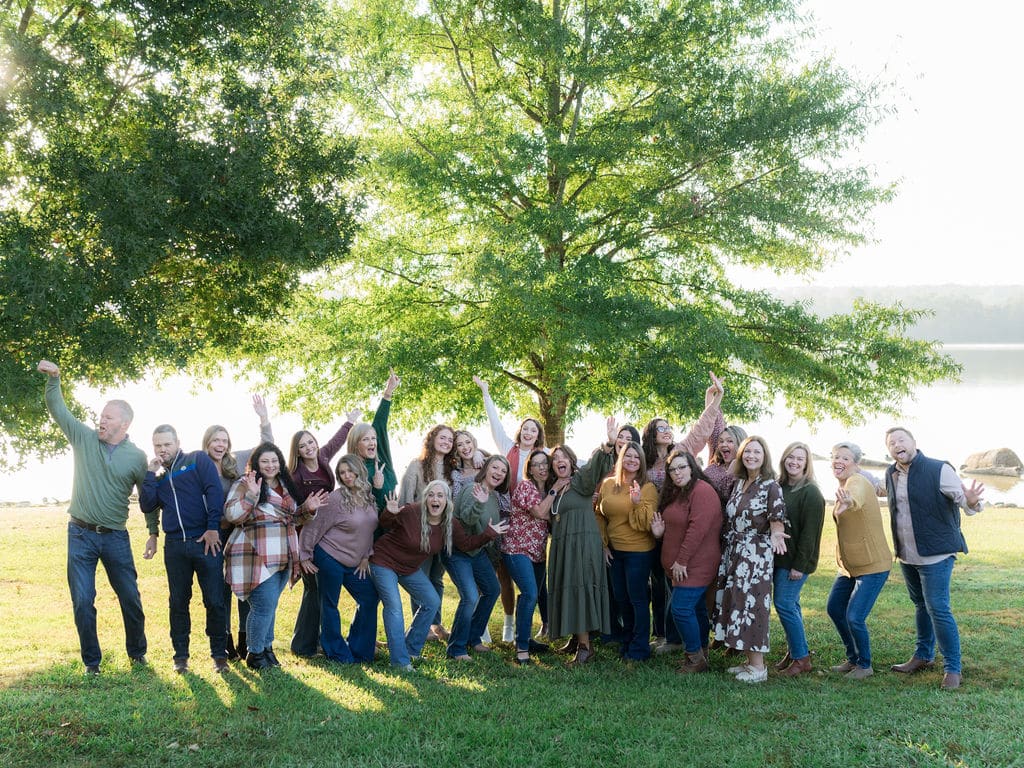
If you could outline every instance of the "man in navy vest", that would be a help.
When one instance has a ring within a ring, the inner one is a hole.
[[[194,577],[198,579],[206,614],[206,629],[215,671],[221,674],[228,669],[226,658],[226,625],[223,590],[223,563],[219,533],[224,501],[219,472],[205,451],[182,453],[175,428],[167,424],[156,427],[153,434],[155,458],[150,463],[139,493],[140,507],[147,513],[162,509],[162,523],[165,534],[164,557],[169,589],[170,634],[174,652],[174,670],[180,674],[189,672],[188,664],[191,627],[190,606]],[[152,558],[156,551],[157,538],[153,534],[147,543],[144,558]]]
[[[886,432],[886,447],[895,463],[886,469],[886,484],[893,540],[910,598],[915,605],[917,642],[914,654],[908,662],[891,666],[892,671],[908,674],[933,667],[936,641],[943,656],[944,675],[941,688],[954,689],[960,687],[962,674],[959,633],[950,605],[950,583],[956,553],[968,551],[960,526],[960,507],[969,515],[981,512],[983,485],[974,480],[969,488],[962,483],[953,467],[947,462],[928,458],[918,451],[913,435],[904,427],[893,427]]]

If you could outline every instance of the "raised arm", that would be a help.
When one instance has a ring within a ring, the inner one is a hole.
[[[358,422],[363,412],[359,409],[355,409],[347,414],[346,420],[328,442],[320,448],[319,455],[325,460],[329,462],[345,443],[345,441],[354,424]]]
[[[473,382],[480,388],[492,436],[496,446],[501,454],[507,454],[515,444],[505,431],[496,407],[489,393],[489,383],[478,376],[473,376]]]
[[[44,396],[46,406],[49,412],[72,445],[88,436],[93,431],[79,420],[73,416],[67,408],[62,393],[60,383],[60,369],[56,364],[46,360],[41,360],[36,367],[38,371],[47,375]]]
[[[252,404],[254,410],[260,418],[260,442],[274,443],[274,438],[273,434],[267,406],[264,397],[258,393],[252,394]]]
[[[676,445],[677,449],[685,450],[696,456],[709,441],[721,416],[721,404],[724,393],[724,387],[721,379],[715,376],[713,371],[710,375],[712,383],[706,390],[705,399],[705,409],[684,438]]]

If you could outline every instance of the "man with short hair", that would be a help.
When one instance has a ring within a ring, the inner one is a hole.
[[[219,531],[224,501],[220,478],[216,466],[204,451],[182,453],[176,429],[164,423],[153,431],[153,444],[156,457],[151,460],[139,495],[142,512],[153,513],[162,509],[162,526],[165,534],[164,557],[169,589],[169,613],[174,669],[179,674],[187,674],[191,628],[190,605],[194,577],[198,579],[206,614],[206,629],[215,671],[221,673],[227,671],[226,628],[223,589],[223,564]],[[152,558],[156,550],[156,537],[152,536],[147,544],[145,558]]]
[[[958,628],[950,606],[950,583],[956,553],[968,551],[960,526],[960,507],[969,515],[982,511],[981,498],[985,486],[974,480],[969,488],[962,483],[955,470],[948,462],[927,458],[917,450],[914,436],[905,427],[893,427],[886,432],[886,447],[895,463],[887,468],[885,475],[893,541],[909,595],[915,606],[917,640],[914,655],[905,663],[891,666],[892,671],[908,674],[933,667],[936,641],[943,656],[944,675],[941,687],[947,690],[959,688],[962,678],[960,643]]]
[[[73,451],[74,471],[72,496],[69,508],[67,572],[81,655],[87,674],[99,674],[102,655],[96,630],[95,583],[97,563],[102,563],[119,602],[125,627],[127,653],[133,664],[145,664],[147,647],[144,616],[126,524],[129,511],[129,497],[134,487],[141,486],[146,472],[146,455],[128,439],[127,432],[133,418],[131,407],[122,400],[111,400],[102,409],[96,429],[92,429],[74,417],[67,408],[61,392],[59,366],[43,359],[36,368],[48,376],[45,388],[45,403],[49,412],[69,441]],[[147,527],[153,536],[157,530],[157,518],[147,515]]]

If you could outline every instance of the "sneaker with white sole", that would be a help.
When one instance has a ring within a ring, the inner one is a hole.
[[[766,681],[768,677],[767,667],[756,668],[746,664],[744,670],[740,672],[736,675],[736,680],[748,683],[758,683]]]
[[[746,670],[748,665],[743,664],[741,665],[731,666],[726,669],[726,672],[729,674],[735,675]]]
[[[873,675],[874,672],[872,667],[863,668],[865,667],[855,666],[853,669],[844,675],[844,679],[857,680],[862,680]]]

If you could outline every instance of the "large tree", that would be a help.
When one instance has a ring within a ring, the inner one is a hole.
[[[343,187],[354,165],[354,143],[335,129],[337,37],[317,0],[236,0],[230,3],[159,0],[111,0],[99,4],[77,0],[8,0],[0,6],[0,418],[0,461],[5,449],[41,452],[53,444],[33,363],[44,356],[58,361],[68,376],[100,385],[137,377],[154,367],[179,367],[196,358],[225,357],[245,339],[254,323],[277,318],[305,274],[339,262],[347,253],[355,224]]]
[[[431,0],[352,0],[344,26],[352,55],[343,71],[367,159],[363,179],[368,212],[350,264],[337,271],[300,305],[291,349],[315,350],[302,379],[279,377],[284,396],[311,416],[343,407],[337,385],[354,394],[378,385],[389,363],[405,375],[400,401],[416,421],[480,414],[479,393],[469,380],[473,372],[491,378],[494,397],[521,412],[538,412],[555,440],[584,409],[622,409],[634,416],[685,416],[701,408],[709,368],[728,377],[728,411],[741,418],[762,412],[780,392],[798,415],[814,420],[828,414],[855,421],[872,412],[891,411],[917,386],[957,371],[933,346],[903,335],[920,313],[900,307],[860,305],[848,315],[820,319],[803,306],[736,286],[729,269],[748,266],[807,275],[865,235],[865,217],[890,194],[865,168],[842,162],[880,114],[876,94],[826,60],[801,63],[795,52],[799,23],[788,0],[628,0],[611,4],[586,0]]]

